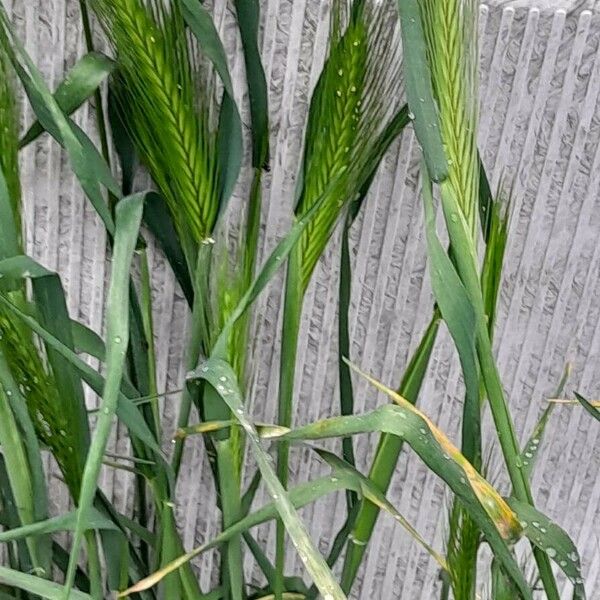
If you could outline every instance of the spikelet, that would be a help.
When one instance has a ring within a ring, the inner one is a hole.
[[[479,172],[477,150],[477,60],[477,6],[474,0],[424,0],[421,5],[433,81],[433,86],[439,109],[441,134],[448,161],[448,183],[452,188],[474,239],[477,229]]]
[[[471,600],[474,596],[476,584],[477,553],[481,540],[481,533],[478,527],[461,504],[455,500],[450,511],[447,556],[447,563],[449,568],[450,582],[455,600]]]
[[[296,216],[304,215],[325,193],[327,199],[305,231],[296,251],[301,269],[302,286],[306,287],[315,265],[325,246],[341,213],[364,184],[370,166],[381,159],[380,154],[374,159],[378,138],[400,105],[402,84],[398,20],[394,3],[384,0],[363,2],[359,0],[350,5],[341,0],[334,7],[329,54],[312,99],[305,142],[303,186],[296,209]]]
[[[209,237],[215,224],[219,208],[216,139],[215,127],[211,122],[208,99],[196,90],[196,80],[199,76],[191,58],[184,22],[174,3],[150,0],[93,0],[91,4],[101,19],[120,65],[117,94],[127,116],[130,133],[142,158],[166,200],[180,234],[189,231],[197,242]]]

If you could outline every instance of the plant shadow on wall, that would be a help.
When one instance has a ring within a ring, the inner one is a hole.
[[[388,512],[400,525],[395,535],[409,535],[437,561],[442,581],[440,599],[532,599],[536,593],[559,600],[557,575],[571,580],[574,600],[585,598],[578,551],[563,530],[535,508],[529,478],[553,405],[549,405],[523,450],[517,438],[492,350],[496,305],[508,232],[509,199],[491,193],[477,150],[476,17],[472,0],[424,1],[333,0],[327,58],[311,98],[291,226],[262,265],[257,264],[263,177],[270,160],[267,86],[258,48],[259,1],[234,0],[246,76],[251,179],[239,221],[243,224],[232,248],[223,235],[226,207],[244,162],[242,123],[224,48],[209,12],[196,0],[80,0],[81,16],[88,51],[51,93],[0,7],[0,486],[2,541],[9,566],[0,566],[0,598],[99,599],[117,595],[143,599],[341,599],[351,592],[380,511]],[[350,258],[348,233],[358,212],[370,210],[365,195],[387,150],[407,128],[414,129],[422,150],[422,196],[429,268],[435,302],[429,325],[395,390],[375,380],[349,361]],[[103,338],[69,317],[61,278],[23,253],[18,152],[42,135],[49,135],[62,147],[85,194],[105,226],[111,259]],[[339,222],[343,223],[339,293],[339,402],[328,419],[294,427],[294,378],[303,299],[315,267]],[[191,314],[184,360],[188,373],[183,391],[170,399],[180,410],[175,444],[163,448],[147,243],[151,236],[162,249],[187,300]],[[247,394],[251,315],[256,300],[280,268],[286,271],[276,424],[254,423]],[[445,548],[435,550],[385,496],[405,442],[451,492]],[[174,514],[176,487],[187,437],[202,435],[218,494],[211,516],[222,526],[218,536],[193,550],[184,548]],[[439,329],[446,326],[455,344],[465,382],[460,449],[416,405]],[[319,552],[296,510],[336,492],[345,493],[347,516],[326,557]],[[127,469],[135,480],[135,502],[126,515],[116,508],[98,485],[101,468]],[[291,444],[304,444],[330,468],[330,475],[300,484],[289,480]],[[49,452],[57,463],[75,508],[53,517],[48,510],[49,483],[42,456]],[[485,479],[484,444],[499,443],[512,487],[506,499]],[[390,403],[365,414],[354,414],[352,377],[366,378],[373,393],[385,393]],[[355,469],[353,437],[366,432],[380,436],[368,475]],[[191,561],[209,550],[219,554],[216,588],[203,591]],[[94,99],[100,143],[98,148],[70,117],[87,100]],[[117,420],[128,430],[132,454],[115,458],[105,450]],[[37,120],[20,136],[16,97],[24,91]],[[274,548],[260,546],[252,529],[271,520],[277,522]],[[528,581],[514,549],[519,541],[530,544],[534,580]],[[146,166],[156,191],[132,192],[137,164]],[[103,26],[112,58],[93,50],[93,23]],[[305,568],[302,579],[284,571],[286,553],[297,552]],[[242,565],[250,555],[263,575],[260,588],[248,581]],[[495,439],[482,439],[481,417],[488,407],[494,420]],[[449,247],[441,244],[435,224],[436,205],[441,207]],[[83,399],[86,385],[100,397],[99,410],[89,411]],[[319,439],[342,438],[340,455],[320,447]],[[484,570],[477,559],[485,544],[494,558]],[[271,500],[256,507],[255,495],[263,485]],[[598,407],[576,396],[597,420]],[[246,464],[254,465],[253,477],[243,477]],[[195,406],[202,422],[189,422]],[[98,359],[99,369],[88,366],[87,357]]]

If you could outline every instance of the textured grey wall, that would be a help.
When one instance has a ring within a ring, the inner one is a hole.
[[[527,437],[568,361],[573,362],[573,373],[568,386],[594,398],[600,397],[600,153],[599,58],[600,18],[593,2],[503,2],[481,7],[481,114],[480,147],[495,186],[502,172],[514,185],[515,201],[496,343],[501,370],[519,435]],[[395,385],[423,330],[431,303],[422,232],[423,218],[417,191],[418,152],[412,133],[406,133],[390,153],[370,193],[368,214],[353,228],[354,272],[351,324],[353,360],[385,382]],[[272,170],[265,187],[263,255],[272,249],[289,224],[290,206],[308,101],[325,52],[328,4],[317,0],[263,0],[262,51],[270,87]],[[26,192],[26,222],[30,252],[46,266],[59,270],[68,289],[71,314],[101,332],[106,271],[104,234],[55,144],[45,139],[23,152],[23,181]],[[568,407],[555,410],[534,479],[537,503],[570,532],[582,552],[589,598],[600,599],[600,453],[597,448],[598,426],[581,409]],[[335,352],[337,253],[334,243],[315,273],[305,308],[303,334],[299,352],[297,422],[305,422],[337,411]],[[388,518],[382,517],[356,589],[356,598],[431,598],[438,584],[435,566]],[[53,87],[84,50],[76,0],[2,0],[12,10],[21,38]],[[429,540],[441,547],[444,538],[445,488],[424,469],[415,455],[407,452],[401,460],[389,497]],[[186,321],[185,304],[161,255],[152,250],[160,388],[169,391],[181,386],[180,356]],[[262,297],[255,322],[256,342],[251,384],[253,409],[258,419],[272,419],[277,381],[276,354],[280,301],[278,284]],[[178,508],[187,548],[214,535],[217,524],[205,508],[214,492],[199,439],[188,446]],[[446,334],[433,356],[430,377],[421,396],[420,405],[452,437],[458,434],[462,381]],[[343,513],[342,495],[302,511],[324,550]],[[230,12],[219,2],[214,13],[231,48],[236,80],[241,81],[243,67],[234,50],[240,46]],[[124,507],[132,500],[129,476],[106,470],[102,485]],[[295,450],[294,475],[301,481],[318,473],[321,467],[309,454]],[[357,381],[357,409],[371,408],[385,401]],[[78,112],[75,121],[93,133],[92,113],[87,105]],[[176,394],[163,401],[164,416],[171,423],[178,407]],[[199,562],[202,584],[207,584],[214,558],[209,554]],[[54,509],[64,510],[67,496],[58,482],[53,490]],[[358,441],[358,455],[366,458],[377,440],[366,437]],[[124,454],[129,444],[119,430],[112,442],[113,450]],[[499,459],[488,435],[491,473],[500,473]],[[273,543],[273,530],[262,528],[258,539]],[[31,110],[24,108],[24,122],[32,121]],[[494,480],[507,492],[505,480],[497,475]],[[297,559],[290,555],[290,565],[301,571]]]

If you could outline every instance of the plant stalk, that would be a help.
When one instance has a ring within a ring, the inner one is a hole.
[[[290,428],[292,420],[294,385],[298,341],[304,292],[301,285],[298,253],[293,251],[289,258],[285,289],[280,370],[278,417],[278,424]],[[275,598],[280,600],[284,591],[285,547],[285,525],[279,518],[276,527]],[[283,486],[287,488],[288,478],[289,442],[283,441],[277,445],[277,475]]]

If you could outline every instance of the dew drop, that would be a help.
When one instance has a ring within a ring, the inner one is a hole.
[[[123,341],[122,340],[120,336],[115,336],[113,339],[114,343],[119,344]]]
[[[552,547],[548,547],[546,550],[547,555],[551,558],[553,558],[555,557],[557,553],[555,549]]]

